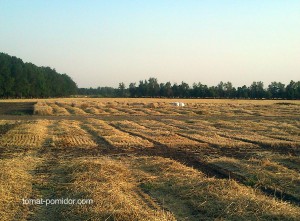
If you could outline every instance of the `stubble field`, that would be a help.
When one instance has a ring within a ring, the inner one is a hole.
[[[0,220],[170,220],[300,220],[300,101],[203,100],[131,99],[86,99],[13,100],[0,102]],[[94,203],[82,205],[27,205],[22,203],[22,199],[39,199],[51,199],[65,198],[78,199],[92,199]],[[173,106],[170,102],[181,101],[185,103],[184,107]]]

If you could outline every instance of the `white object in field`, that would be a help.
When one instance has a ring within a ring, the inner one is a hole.
[[[184,103],[180,102],[174,102],[170,103],[171,105],[176,106],[184,107],[186,105]]]

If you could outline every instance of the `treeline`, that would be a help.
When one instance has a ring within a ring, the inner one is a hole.
[[[300,81],[296,82],[292,81],[287,85],[279,82],[273,82],[265,88],[263,82],[254,82],[249,86],[233,87],[231,82],[221,82],[216,86],[210,86],[200,83],[195,83],[191,86],[184,82],[171,84],[170,82],[164,83],[159,83],[157,79],[153,78],[135,83],[130,83],[127,88],[124,83],[120,83],[118,88],[107,87],[89,88],[82,88],[78,89],[76,84],[68,75],[59,73],[49,67],[39,67],[31,63],[25,63],[19,58],[2,53],[0,53],[0,98],[28,98],[65,97],[78,94],[80,95],[100,97],[155,97],[178,98],[225,98],[260,99],[264,98],[269,99],[300,99]]]
[[[19,58],[2,53],[0,53],[0,98],[30,98],[53,97],[63,97],[73,95],[77,93],[77,85],[68,75],[64,74],[60,74],[55,71],[56,70],[49,67],[39,67],[31,63],[25,63]]]
[[[150,78],[147,80],[139,81],[139,84],[134,83],[130,83],[128,89],[124,83],[120,83],[118,88],[105,87],[91,88],[80,88],[77,92],[81,95],[100,97],[155,97],[178,98],[228,98],[251,99],[300,99],[300,81],[296,82],[292,81],[287,85],[279,82],[272,82],[265,88],[263,82],[254,82],[249,86],[233,87],[232,82],[221,82],[216,86],[210,86],[200,83],[195,83],[191,86],[183,81],[181,84],[166,82],[168,83],[159,83],[156,78]]]

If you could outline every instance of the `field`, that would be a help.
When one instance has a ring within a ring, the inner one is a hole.
[[[217,220],[300,220],[300,101],[262,100],[221,100],[120,99],[69,98],[71,99],[7,100],[0,102],[0,220],[93,220]],[[23,203],[23,199],[42,199],[91,199],[94,203],[67,205],[34,205]],[[186,103],[185,107],[176,107],[169,103],[179,101]]]

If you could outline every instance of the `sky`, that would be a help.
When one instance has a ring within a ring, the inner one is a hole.
[[[128,83],[155,77],[160,82],[180,83],[183,81],[188,83],[199,82],[210,86],[216,85],[221,81],[230,81],[235,86],[249,85],[254,81],[263,81],[266,85],[273,81],[279,81],[286,84],[291,80],[300,81],[300,0],[150,0],[122,0],[97,1],[85,0],[0,0],[0,51],[20,58],[25,62],[30,62],[40,66],[48,66],[60,73],[67,73],[81,87],[89,87],[108,86],[117,87],[120,82]]]

